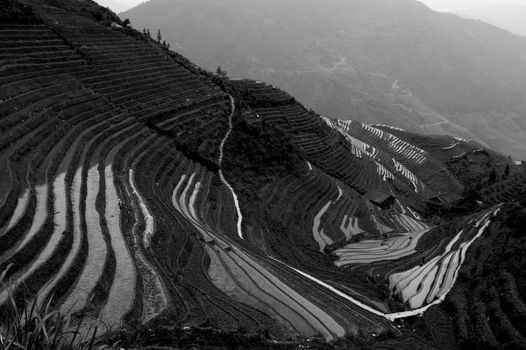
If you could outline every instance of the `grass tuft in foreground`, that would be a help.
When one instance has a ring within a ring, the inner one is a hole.
[[[51,309],[50,302],[41,307],[36,299],[29,303],[22,310],[15,301],[13,286],[11,282],[4,281],[7,271],[0,273],[0,290],[7,289],[9,293],[9,303],[0,316],[0,350],[91,350],[95,348],[95,337],[99,326],[82,326],[83,320],[74,323],[70,313],[63,313]]]

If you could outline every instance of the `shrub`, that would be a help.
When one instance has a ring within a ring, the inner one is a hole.
[[[92,14],[93,18],[97,21],[101,22],[104,18],[103,14],[99,11],[93,11]]]

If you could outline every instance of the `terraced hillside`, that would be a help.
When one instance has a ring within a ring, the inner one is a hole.
[[[470,340],[469,326],[483,324],[484,314],[498,315],[491,344],[505,344],[505,335],[512,331],[516,344],[524,344],[524,330],[519,324],[525,313],[518,288],[525,286],[520,272],[508,271],[490,285],[503,296],[486,309],[467,314],[458,298],[472,298],[462,293],[463,268],[476,268],[471,248],[485,259],[488,253],[477,244],[520,213],[520,192],[525,190],[524,173],[501,156],[470,141],[444,137],[421,137],[392,127],[328,119],[306,109],[287,94],[264,83],[245,80],[230,80],[206,72],[121,23],[117,17],[89,1],[54,1],[12,0],[0,3],[0,270],[13,280],[15,300],[20,304],[35,298],[58,309],[100,320],[109,327],[134,327],[144,324],[183,327],[209,326],[225,331],[262,332],[279,339],[322,335],[327,341],[346,336],[371,338],[392,334],[402,343],[407,341],[408,317],[449,312],[459,314],[457,341]],[[466,207],[474,177],[459,176],[459,168],[468,168],[478,175],[477,201],[465,215],[454,214],[459,202]],[[0,290],[0,308],[8,307],[8,289]]]

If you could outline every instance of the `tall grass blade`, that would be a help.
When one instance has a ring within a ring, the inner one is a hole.
[[[15,290],[19,287],[13,282],[5,283],[7,269],[0,274],[0,285],[8,291],[8,304],[5,315],[0,319],[0,350],[66,350],[94,349],[98,331],[98,326],[88,325],[85,333],[81,330],[86,319],[82,316],[78,323],[72,321],[71,311],[65,313],[57,310],[53,310],[51,297],[45,305],[40,305],[36,296],[31,302],[25,302],[22,306],[22,301],[17,294],[15,298]],[[75,330],[71,331],[74,325]],[[98,321],[100,323],[100,314]]]

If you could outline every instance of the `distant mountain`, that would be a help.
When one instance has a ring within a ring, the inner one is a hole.
[[[465,18],[478,19],[510,31],[518,35],[526,36],[526,6],[510,5],[494,5],[492,6],[476,7],[457,12],[457,14]]]
[[[130,18],[135,29],[150,28],[152,33],[159,29],[175,50],[208,69],[213,70],[219,65],[233,77],[247,77],[270,82],[290,92],[303,103],[327,116],[394,125],[414,132],[445,133],[474,140],[521,159],[526,148],[526,40],[484,23],[461,19],[454,15],[434,12],[419,2],[408,0],[282,0],[278,1],[252,0],[249,7],[242,0],[172,0],[152,0],[121,14],[122,18]]]

